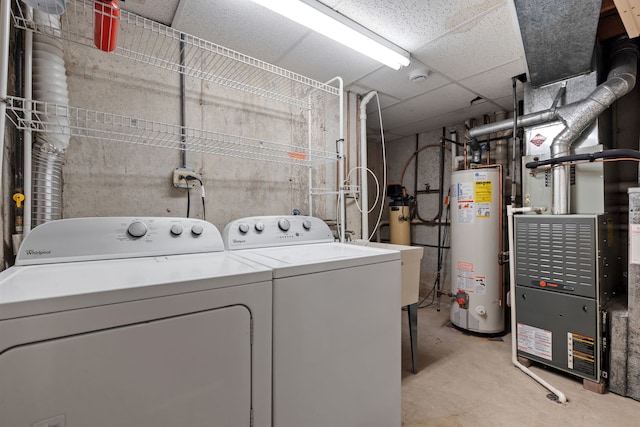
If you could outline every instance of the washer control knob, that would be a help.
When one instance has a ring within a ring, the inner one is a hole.
[[[135,238],[139,238],[144,236],[147,232],[147,227],[143,222],[139,221],[133,221],[128,227],[127,231],[129,235]]]
[[[311,221],[309,220],[304,220],[302,225],[305,230],[310,230],[311,226]]]
[[[170,229],[170,233],[175,236],[178,236],[182,234],[183,233],[183,229],[182,225],[178,224],[173,224]]]
[[[203,232],[204,231],[203,226],[199,224],[195,224],[191,229],[191,233],[195,236],[200,236]]]
[[[254,227],[257,232],[261,232],[264,231],[265,227],[264,223],[260,222],[257,222]]]
[[[288,220],[284,218],[282,218],[278,220],[278,226],[280,230],[284,231],[288,231],[290,227],[290,224]]]
[[[241,223],[239,226],[239,230],[241,234],[246,234],[250,229],[249,225],[246,223]]]

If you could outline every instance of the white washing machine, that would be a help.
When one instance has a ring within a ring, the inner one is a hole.
[[[225,252],[219,231],[210,223],[193,219],[171,218],[85,218],[49,222],[34,229],[24,240],[15,266],[0,273],[0,426],[50,427],[271,426],[271,270]]]
[[[336,243],[331,232],[325,223],[317,218],[301,216],[244,218],[228,224],[223,232],[226,249],[238,255],[272,268],[273,274],[273,427],[392,427],[401,425],[401,313],[400,252]]]

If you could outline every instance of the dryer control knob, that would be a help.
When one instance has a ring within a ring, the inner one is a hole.
[[[204,230],[201,224],[195,224],[191,229],[192,234],[197,237],[198,236],[200,236],[203,232]]]
[[[127,231],[129,235],[135,238],[139,238],[144,236],[147,232],[147,227],[143,222],[139,221],[133,221],[128,227]]]
[[[170,233],[175,236],[178,236],[182,234],[183,232],[183,227],[179,224],[173,224],[170,229]]]
[[[264,231],[265,227],[264,223],[260,222],[257,222],[254,227],[257,232],[261,232]]]
[[[288,231],[290,227],[290,224],[288,220],[284,218],[282,218],[278,220],[278,226],[280,230],[284,231]]]
[[[242,223],[239,225],[239,229],[240,233],[245,234],[249,231],[250,228],[248,224],[246,223]]]
[[[302,225],[305,230],[310,230],[312,223],[311,225],[311,221],[307,220],[304,220]]]

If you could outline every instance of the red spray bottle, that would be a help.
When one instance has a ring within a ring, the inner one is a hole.
[[[96,47],[106,52],[111,52],[115,50],[117,42],[117,37],[119,29],[120,11],[120,6],[118,0],[96,0],[94,3],[94,43]]]

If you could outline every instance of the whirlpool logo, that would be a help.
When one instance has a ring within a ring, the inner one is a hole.
[[[26,251],[26,255],[31,256],[38,256],[47,255],[51,254],[51,250],[44,250],[40,249],[40,250],[29,249],[27,250]]]

